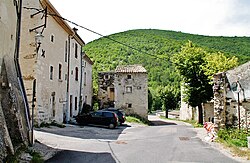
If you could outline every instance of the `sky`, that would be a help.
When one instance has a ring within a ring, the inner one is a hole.
[[[60,14],[63,17],[78,24],[79,25],[94,31],[103,35],[108,35],[134,29],[156,29],[178,31],[194,34],[214,36],[250,36],[250,0],[50,0],[50,1]],[[100,36],[82,28],[69,24],[72,27],[78,28],[78,33],[85,42],[86,43],[99,38]]]

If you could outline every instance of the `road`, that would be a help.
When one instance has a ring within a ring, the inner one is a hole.
[[[166,121],[161,120],[155,116],[151,116],[149,117],[154,124],[153,126],[135,125],[129,125],[121,126],[117,129],[97,128],[99,127],[87,126],[81,127],[79,126],[69,125],[65,128],[43,128],[39,131],[35,131],[36,140],[53,148],[62,150],[53,157],[45,162],[50,163],[57,163],[55,162],[66,163],[82,162],[91,163],[151,163],[182,162],[197,162],[208,163],[212,162],[231,163],[240,162],[226,155],[200,139],[192,126],[188,125],[183,122],[166,120]]]

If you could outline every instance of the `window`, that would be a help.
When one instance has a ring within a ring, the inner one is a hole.
[[[54,36],[53,33],[50,37],[50,40],[53,44],[54,40]]]
[[[132,77],[129,73],[129,75],[127,75],[127,79],[132,79]]]
[[[109,112],[103,112],[103,116],[106,117],[110,117],[108,118],[113,117],[113,113]]]
[[[87,75],[85,71],[84,74],[84,85],[86,85]]]
[[[107,74],[105,74],[104,77],[105,80],[108,80],[109,79],[109,75]]]
[[[65,43],[65,62],[67,62],[68,58],[68,54],[67,56],[68,50],[68,46],[67,48],[68,44],[66,40]]]
[[[77,101],[78,101],[77,97],[75,97],[75,110],[77,110]]]
[[[132,86],[127,86],[126,89],[126,93],[132,93]]]
[[[78,67],[76,67],[75,70],[75,80],[78,81]]]
[[[78,56],[78,53],[77,55],[78,51],[78,45],[79,44],[75,43],[75,58],[79,57]]]
[[[50,66],[50,80],[53,80],[53,66]]]
[[[72,107],[72,95],[70,95],[70,116],[71,118],[73,114]]]
[[[130,102],[128,105],[128,108],[132,108],[132,104]]]
[[[60,63],[59,65],[58,78],[60,81],[62,78],[62,65]]]

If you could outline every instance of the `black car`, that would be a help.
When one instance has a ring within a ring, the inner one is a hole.
[[[100,111],[96,111],[85,114],[79,115],[76,116],[76,122],[79,124],[85,125],[90,124],[104,126],[108,126],[110,128],[116,128],[118,125],[118,117],[116,113],[110,111],[106,111],[98,110]]]
[[[106,111],[111,111],[116,113],[118,116],[119,122],[120,124],[124,123],[126,119],[125,114],[124,112],[118,109],[114,108],[105,108],[107,109],[102,109]]]

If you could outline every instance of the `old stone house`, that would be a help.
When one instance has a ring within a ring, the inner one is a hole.
[[[23,16],[21,36],[21,41],[20,62],[26,91],[29,104],[31,109],[34,109],[35,121],[39,124],[43,122],[49,122],[53,121],[62,122],[67,122],[75,115],[76,115],[82,105],[83,97],[85,97],[82,84],[84,69],[85,61],[89,61],[86,56],[82,51],[82,48],[85,44],[78,34],[76,29],[72,29],[65,21],[60,18],[60,15],[50,2],[47,0],[23,0]],[[40,42],[35,41],[35,37],[40,34],[44,36],[43,40]],[[91,70],[91,64],[87,64]],[[32,9],[39,9],[40,12]],[[92,87],[91,82],[87,83]],[[92,94],[86,95],[92,97]],[[85,68],[86,71],[89,68]]]
[[[213,100],[207,103],[203,104],[203,115],[204,121],[211,121],[215,123],[215,128],[218,129],[225,126],[232,126],[242,128],[249,128],[250,122],[250,62],[246,63],[228,71],[215,74],[214,77],[214,84],[213,88],[214,92],[214,96]],[[197,119],[198,115],[197,108],[188,107],[190,106],[182,100],[180,112],[180,119],[184,120],[191,119]],[[181,96],[184,96],[183,92]]]
[[[118,66],[114,72],[107,72],[99,73],[99,83],[98,98],[100,101],[100,107],[103,108],[110,106],[114,106],[116,108],[120,108],[124,110],[128,114],[135,114],[147,120],[148,106],[148,100],[147,71],[143,66],[139,65],[129,65],[127,66]]]
[[[236,126],[240,128],[249,128],[250,120],[250,62],[246,63],[228,71],[220,73],[214,75],[214,121],[216,128],[224,127],[225,125],[230,126]]]

